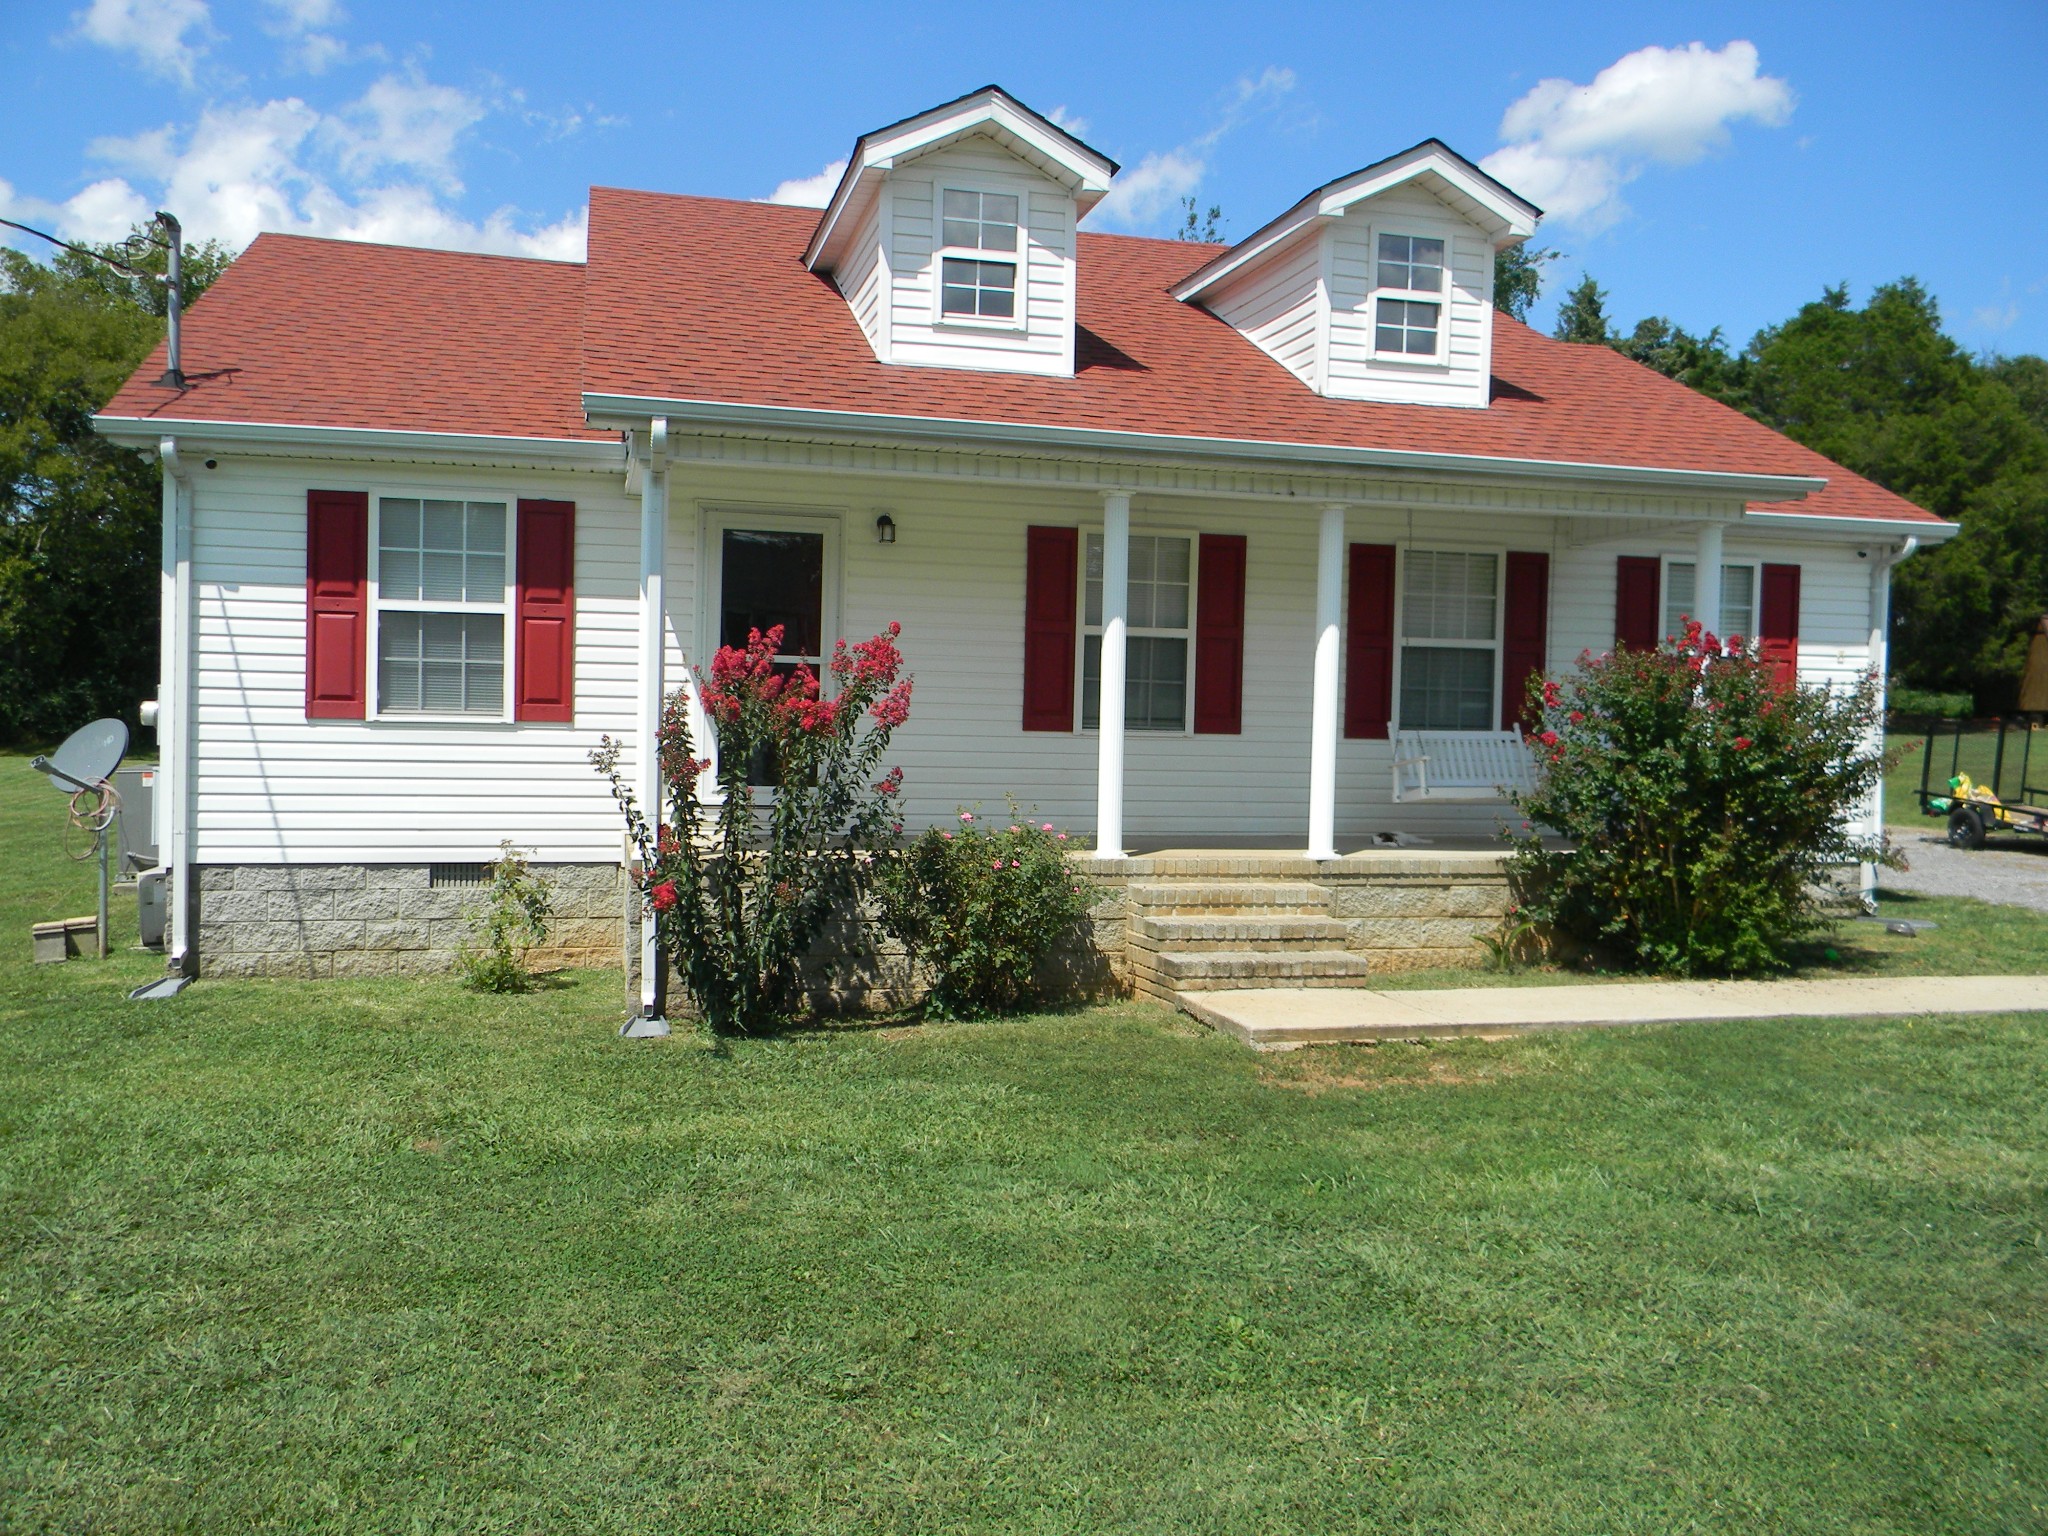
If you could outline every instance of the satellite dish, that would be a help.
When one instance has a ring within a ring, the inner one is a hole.
[[[47,774],[56,788],[67,794],[86,788],[96,788],[111,776],[123,758],[129,739],[127,727],[120,719],[106,718],[91,723],[72,733],[51,757],[32,758],[31,766]]]

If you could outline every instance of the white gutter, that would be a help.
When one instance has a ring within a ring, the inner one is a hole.
[[[165,949],[167,973],[184,977],[193,974],[195,959],[189,842],[193,719],[191,649],[192,574],[191,569],[192,483],[176,438],[165,434],[155,444],[162,471],[161,608],[159,701],[157,722],[159,757],[156,786],[155,819],[162,863],[170,872]]]
[[[585,412],[594,423],[630,427],[661,415],[669,418],[671,431],[693,426],[724,430],[809,435],[848,435],[1012,448],[1085,449],[1111,454],[1230,460],[1626,484],[1771,501],[1795,500],[1825,488],[1826,478],[1494,457],[1490,456],[1279,441],[1189,437],[1159,433],[604,394],[585,393]]]
[[[456,456],[619,469],[624,451],[618,440],[525,437],[257,422],[231,422],[99,415],[92,417],[93,428],[107,439],[135,447],[154,447],[164,434],[176,434],[188,452],[214,445],[244,453],[267,453],[295,456],[322,449],[344,456],[447,454]]]
[[[1960,532],[1960,523],[1933,520],[1899,519],[1750,510],[1744,513],[1742,522],[1753,527],[1835,537],[1850,542],[1904,538],[1913,546],[1945,542]]]

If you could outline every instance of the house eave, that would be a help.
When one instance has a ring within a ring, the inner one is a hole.
[[[1439,473],[1647,487],[1755,502],[1793,501],[1825,488],[1825,478],[1530,459],[1254,439],[1228,439],[1028,423],[914,416],[585,392],[582,401],[592,425],[626,429],[660,415],[668,418],[672,429],[686,425],[739,432],[814,435],[1059,451],[1079,450],[1121,456]]]
[[[444,458],[454,463],[485,459],[501,462],[583,468],[620,469],[625,465],[625,448],[616,440],[495,435],[272,422],[238,422],[97,414],[91,420],[99,435],[126,446],[153,450],[168,435],[198,451],[213,445],[232,452],[288,457],[327,452],[339,457],[427,459]]]
[[[1961,524],[1934,519],[1887,518],[1759,510],[1746,510],[1742,522],[1749,526],[1854,543],[1912,537],[1925,546],[1947,541],[1961,532]]]

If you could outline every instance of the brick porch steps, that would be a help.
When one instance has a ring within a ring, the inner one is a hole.
[[[1304,988],[1368,986],[1374,971],[1365,956],[1355,951],[1359,924],[1330,915],[1331,890],[1311,882],[1249,878],[1229,879],[1206,874],[1195,878],[1134,880],[1127,891],[1131,912],[1126,931],[1126,954],[1134,991],[1176,1005],[1184,993],[1271,987]]]

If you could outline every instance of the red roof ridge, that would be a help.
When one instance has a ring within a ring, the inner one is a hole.
[[[398,242],[365,240],[348,237],[305,234],[300,232],[267,230],[259,232],[244,251],[244,256],[259,243],[291,242],[342,248],[397,252],[455,259],[473,259],[486,261],[537,264],[556,268],[585,266],[585,262],[557,258],[474,250],[457,247],[406,244]]]

